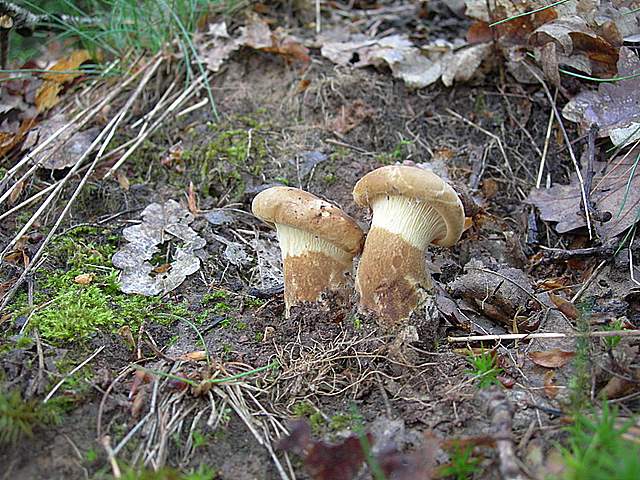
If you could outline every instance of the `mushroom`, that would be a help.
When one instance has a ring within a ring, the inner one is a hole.
[[[353,258],[362,251],[364,233],[355,221],[336,206],[300,189],[288,187],[272,187],[261,192],[253,199],[252,210],[256,217],[275,227],[281,250],[284,274],[284,294],[287,319],[289,316],[291,307],[302,302],[317,302],[323,292],[336,292],[348,298],[353,267]]]
[[[360,311],[374,313],[380,325],[393,328],[409,317],[414,310],[426,297],[426,292],[432,285],[424,260],[425,251],[430,243],[447,247],[458,241],[463,230],[465,218],[462,203],[453,188],[432,172],[418,167],[395,165],[380,168],[368,173],[356,183],[353,193],[356,204],[372,209],[373,218],[356,275],[356,288],[360,296]]]

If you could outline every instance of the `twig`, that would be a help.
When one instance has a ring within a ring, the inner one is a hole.
[[[494,139],[497,143],[500,151],[503,157],[506,167],[510,174],[514,173],[509,161],[503,144],[500,138],[495,134],[483,128],[454,111],[448,108],[444,109],[451,115],[469,125],[475,128],[483,133],[488,136]]]
[[[113,451],[110,444],[110,436],[106,435],[100,438],[100,442],[105,450],[106,453],[111,466],[114,478],[119,479],[122,475]]]
[[[603,260],[596,268],[587,280],[583,284],[577,293],[572,297],[571,302],[575,304],[586,290],[602,269],[606,264],[608,260]]]
[[[0,13],[11,17],[13,24],[11,28],[15,28],[21,35],[28,35],[36,29],[46,29],[51,30],[55,24],[68,23],[76,24],[93,25],[102,23],[103,21],[99,19],[91,17],[82,17],[59,14],[35,14],[28,10],[22,7],[6,1],[0,0]]]
[[[494,434],[496,438],[496,447],[498,451],[499,459],[499,469],[503,479],[508,480],[525,480],[526,476],[522,472],[515,451],[512,435],[512,425],[514,413],[514,408],[502,391],[495,387],[488,389],[480,390],[477,395],[478,400],[485,407],[487,414],[491,419],[491,423]]]
[[[584,258],[594,256],[606,256],[610,257],[614,254],[616,245],[609,243],[595,247],[579,248],[570,250],[540,246],[548,260],[555,261],[563,261],[575,258]]]
[[[546,132],[545,141],[539,167],[538,174],[536,182],[536,188],[540,188],[545,165],[549,146],[553,123],[554,117],[554,111],[552,107],[549,115],[549,119]],[[557,97],[558,90],[556,88],[553,101],[555,105]]]
[[[447,341],[451,343],[462,342],[495,341],[541,339],[549,339],[591,337],[599,338],[602,337],[633,337],[640,336],[640,330],[616,330],[614,331],[599,331],[584,333],[575,332],[571,333],[557,333],[553,332],[545,333],[513,334],[491,335],[481,335],[457,337],[447,337]]]
[[[43,404],[50,400],[57,390],[62,386],[64,382],[80,370],[98,355],[105,347],[104,345],[99,347],[95,352],[82,362],[64,376],[52,389],[43,400]]]
[[[568,147],[570,156],[580,185],[582,201],[585,207],[585,217],[590,240],[593,239],[593,229],[591,221],[591,216],[588,207],[588,203],[584,180],[582,176],[581,170],[570,140],[560,114],[555,103],[554,98],[551,93],[543,78],[525,61],[524,65],[537,80],[541,83],[553,110],[554,115],[561,130],[566,143]]]

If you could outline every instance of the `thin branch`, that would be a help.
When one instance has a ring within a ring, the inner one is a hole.
[[[464,342],[516,340],[543,339],[575,338],[586,337],[635,337],[640,336],[640,330],[617,330],[615,331],[600,331],[584,333],[574,332],[576,333],[555,333],[553,332],[547,333],[513,334],[495,335],[480,335],[457,337],[447,337],[449,343]]]

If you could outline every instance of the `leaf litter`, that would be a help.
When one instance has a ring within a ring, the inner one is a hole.
[[[612,216],[610,220],[596,225],[604,241],[618,236],[637,221],[640,207],[640,168],[638,168],[638,159],[640,155],[640,149],[636,148],[625,155],[616,158],[607,163],[596,162],[596,173],[593,179],[593,187],[590,198],[600,213],[608,213]],[[555,229],[558,233],[566,233],[586,226],[586,221],[582,213],[580,184],[574,173],[569,185],[555,185],[548,189],[532,189],[526,201],[537,207],[543,221],[556,222]]]
[[[640,89],[640,77],[633,77],[611,83],[602,83],[597,90],[584,90],[576,95],[563,109],[563,116],[569,120],[578,123],[583,130],[587,130],[593,125],[597,125],[599,136],[609,136],[614,145],[630,144],[640,138],[640,99],[637,94]],[[640,72],[640,59],[628,48],[622,46],[618,63],[618,77],[631,76]]]
[[[153,203],[147,206],[142,213],[143,220],[141,224],[125,228],[122,233],[128,243],[114,254],[112,260],[114,266],[121,270],[120,287],[124,293],[150,296],[167,293],[178,287],[187,277],[200,269],[203,249],[207,242],[189,226],[194,219],[193,215],[176,201],[170,200],[163,204]],[[159,253],[162,243],[175,248],[169,270],[152,276],[155,267],[151,262],[154,256]]]

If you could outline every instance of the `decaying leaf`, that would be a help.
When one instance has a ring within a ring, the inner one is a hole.
[[[203,350],[199,351],[192,351],[180,356],[179,359],[185,361],[191,361],[195,362],[202,361],[207,359],[207,352]]]
[[[209,70],[213,72],[218,72],[226,60],[236,51],[243,47],[250,48],[280,55],[288,59],[308,63],[310,59],[308,49],[296,38],[288,34],[282,29],[272,31],[267,23],[257,15],[252,15],[244,26],[240,28],[238,37],[232,38],[227,31],[226,23],[222,22],[210,25],[207,33],[201,34],[197,42],[200,55]]]
[[[74,278],[74,282],[81,285],[87,285],[91,283],[94,279],[95,278],[95,274],[91,273],[83,273],[85,274],[80,274],[78,275]]]
[[[45,80],[36,93],[35,105],[40,113],[51,108],[59,102],[59,96],[64,84],[69,82],[83,74],[78,69],[80,65],[91,58],[90,53],[86,50],[76,50],[67,57],[60,60],[53,66],[49,70],[50,73],[46,73],[43,78]]]
[[[529,357],[534,364],[548,368],[559,368],[565,365],[571,361],[575,355],[575,352],[564,351],[557,349],[546,351],[534,351],[529,353]]]
[[[329,444],[321,440],[312,439],[311,428],[306,420],[298,420],[291,426],[289,435],[280,442],[279,448],[303,457],[305,466],[311,478],[315,480],[352,480],[364,465],[366,457],[364,449],[367,445],[376,463],[386,478],[396,480],[431,480],[434,476],[436,455],[440,447],[440,442],[432,433],[427,433],[420,447],[410,453],[400,453],[392,443],[381,447],[374,443],[374,436],[369,433],[360,437],[355,435],[351,435],[338,444]]]
[[[615,237],[623,232],[637,221],[640,204],[640,169],[636,164],[636,160],[640,154],[640,149],[635,149],[627,155],[614,159],[607,164],[602,163],[595,166],[597,172],[593,180],[591,199],[595,207],[601,214],[610,213],[612,217],[609,221],[596,225],[605,240]],[[546,221],[558,223],[554,226],[558,233],[563,233],[586,226],[586,221],[582,213],[580,184],[574,174],[569,185],[556,185],[548,189],[535,189],[531,191],[526,201],[534,205],[539,209],[541,218]]]
[[[361,99],[357,99],[347,105],[342,107],[338,114],[331,123],[331,129],[336,132],[342,135],[347,133],[359,125],[366,120],[372,117],[375,112],[375,110],[368,105]]]
[[[121,290],[126,293],[136,293],[148,296],[167,293],[175,289],[190,275],[196,272],[200,267],[200,260],[198,256],[207,242],[188,226],[194,219],[189,212],[172,199],[162,204],[152,203],[142,213],[143,220],[141,224],[125,228],[122,234],[129,243],[115,253],[112,260],[115,267],[121,269]],[[150,261],[159,250],[158,246],[175,239],[181,240],[180,246],[176,246],[170,268],[166,272],[152,275],[154,268]]]
[[[625,143],[629,144],[640,138],[640,100],[637,93],[640,89],[640,77],[636,77],[611,83],[601,83],[597,91],[591,90],[582,91],[569,102],[563,110],[563,116],[569,120],[579,123],[583,129],[588,129],[592,125],[597,125],[600,136],[609,136],[615,145]],[[629,48],[623,47],[620,51],[620,58],[617,65],[619,76],[629,76],[640,72],[640,60]]]
[[[559,387],[555,384],[556,376],[556,372],[553,370],[549,370],[544,374],[543,385],[545,394],[548,398],[553,399],[558,395],[559,391]]]
[[[420,48],[416,47],[407,36],[398,34],[376,39],[360,34],[349,34],[339,32],[332,35],[326,34],[319,39],[322,55],[337,64],[359,68],[370,66],[388,66],[395,77],[403,80],[411,88],[422,88],[436,82],[441,76],[445,85],[451,85],[454,80],[466,81],[470,79],[489,52],[491,44],[480,44],[458,49],[462,45],[441,41],[436,41]]]
[[[57,135],[55,139],[49,143],[41,150],[33,156],[34,162],[40,163],[43,168],[55,170],[67,168],[75,164],[80,157],[88,150],[100,131],[96,128],[91,128],[80,132],[72,133],[72,129],[68,128],[62,133]],[[30,143],[34,145],[45,141],[50,137],[56,135],[58,131],[71,121],[63,114],[58,114],[42,122],[28,133],[25,143]]]
[[[573,320],[577,319],[578,315],[578,311],[574,304],[568,300],[558,295],[549,292],[549,297],[553,304],[564,314],[569,318]]]
[[[48,70],[50,71],[43,76],[45,80],[61,84],[66,83],[83,74],[82,72],[76,71],[82,64],[91,58],[91,56],[87,50],[75,50],[67,57],[60,60]]]

